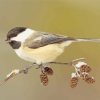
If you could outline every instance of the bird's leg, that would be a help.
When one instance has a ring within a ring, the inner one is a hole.
[[[44,72],[44,66],[45,65],[41,64],[37,66],[39,67],[38,68],[42,69],[41,70],[41,72]]]
[[[41,68],[40,67],[38,64],[34,63],[31,64],[37,67],[35,68],[37,69]]]

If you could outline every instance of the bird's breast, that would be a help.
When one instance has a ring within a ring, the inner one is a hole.
[[[20,49],[16,50],[15,51],[19,57],[23,59],[31,62],[35,62],[39,64],[42,63],[46,63],[54,61],[63,51],[64,48],[61,48],[59,45],[55,44],[52,44],[42,47],[34,49],[33,49],[26,47],[22,46]]]

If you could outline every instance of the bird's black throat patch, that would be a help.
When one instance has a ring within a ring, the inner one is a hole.
[[[22,43],[18,41],[14,41],[14,40],[10,42],[9,41],[10,46],[14,49],[16,49],[20,48],[21,44]]]

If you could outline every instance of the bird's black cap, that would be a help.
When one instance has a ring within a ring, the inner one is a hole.
[[[9,40],[11,40],[9,39],[18,35],[18,34],[26,30],[26,27],[16,27],[12,29],[7,33],[7,37],[6,41]]]

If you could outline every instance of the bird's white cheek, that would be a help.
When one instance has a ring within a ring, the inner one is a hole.
[[[24,35],[19,35],[21,36],[18,35],[17,37],[13,37],[11,40],[23,42],[28,38]]]
[[[35,31],[30,29],[26,29],[25,31],[19,34],[15,37],[14,36],[11,40],[19,41],[23,42],[29,37],[34,33],[32,32],[36,32]]]

